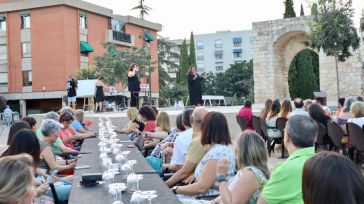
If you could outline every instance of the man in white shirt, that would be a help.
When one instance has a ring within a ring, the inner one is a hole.
[[[185,162],[185,159],[186,153],[190,144],[192,140],[192,135],[193,131],[191,127],[190,116],[192,115],[193,109],[189,108],[184,110],[182,118],[183,124],[185,128],[185,131],[181,132],[175,141],[173,151],[173,153],[170,164],[163,164],[162,167],[163,171],[166,172],[173,171],[173,172],[177,171],[182,167]]]
[[[302,99],[301,98],[298,98],[294,99],[294,103],[295,109],[294,112],[293,110],[290,116],[293,117],[291,116],[300,115],[309,116],[308,112],[304,109],[304,103]]]

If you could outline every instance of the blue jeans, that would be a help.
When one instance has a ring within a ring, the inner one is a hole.
[[[72,185],[66,181],[60,180],[60,181],[54,184],[55,188],[58,198],[60,201],[64,201],[68,200],[70,193]],[[45,195],[52,197],[53,197],[51,190],[49,189]]]

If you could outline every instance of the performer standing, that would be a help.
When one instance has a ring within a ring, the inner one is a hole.
[[[68,106],[71,107],[71,102],[72,104],[72,108],[75,109],[76,109],[76,99],[77,85],[77,81],[73,75],[69,75],[69,79],[66,84],[68,100]]]
[[[95,112],[102,112],[103,110],[103,106],[104,96],[104,88],[107,88],[104,83],[103,80],[105,79],[101,76],[100,76],[95,83],[95,97],[96,105]]]
[[[193,65],[191,65],[187,74],[187,78],[188,84],[189,94],[190,104],[196,106],[201,106],[202,102],[202,95],[201,86],[201,82],[203,79],[204,78],[198,75],[196,67]]]
[[[134,107],[138,108],[139,104],[139,99],[140,85],[140,81],[137,74],[138,70],[138,68],[137,64],[133,63],[129,66],[128,75],[128,88],[130,92],[130,107]]]

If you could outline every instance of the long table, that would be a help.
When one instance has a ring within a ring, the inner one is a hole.
[[[82,174],[87,173],[103,173],[102,161],[99,156],[99,149],[97,145],[100,140],[96,138],[85,139],[81,149],[82,152],[91,152],[91,154],[82,154],[81,158],[78,159],[77,166],[82,166],[87,165],[92,167],[89,169],[75,170],[69,202],[71,204],[112,204],[113,198],[104,188],[104,184],[100,184],[90,187],[84,187],[80,186]],[[158,197],[152,200],[152,203],[165,203],[167,204],[180,203],[176,197],[157,174],[144,174],[143,179],[139,181],[139,190],[156,190]],[[118,137],[124,145],[122,151],[126,150],[131,151],[126,158],[130,159],[137,160],[137,164],[134,165],[134,173],[154,171],[152,169],[145,159],[138,150],[137,148],[127,148],[126,145],[131,143],[123,142],[129,140],[127,136],[121,133]],[[125,191],[122,195],[122,199],[125,204],[130,203],[131,193]],[[121,179],[120,175],[116,174],[115,177],[115,182],[122,182],[126,183],[126,180]]]

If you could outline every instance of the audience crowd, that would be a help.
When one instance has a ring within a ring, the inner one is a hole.
[[[230,135],[228,121],[223,113],[209,110],[203,107],[187,108],[177,115],[175,121],[171,121],[167,112],[161,111],[149,104],[144,104],[139,110],[133,107],[127,110],[127,122],[115,131],[128,135],[153,169],[161,176],[165,183],[178,198],[181,203],[250,203],[268,204],[281,203],[298,204],[345,203],[364,204],[364,179],[361,153],[354,148],[352,140],[347,135],[342,136],[341,147],[336,147],[327,131],[322,136],[322,141],[317,140],[322,127],[327,129],[330,122],[334,122],[347,134],[347,124],[352,123],[362,128],[364,124],[364,104],[360,97],[352,96],[338,99],[336,111],[331,110],[320,97],[315,100],[304,100],[298,97],[292,101],[266,100],[264,107],[257,115],[253,114],[253,103],[248,100],[236,115],[246,121],[243,132],[238,135]],[[74,168],[84,139],[96,136],[96,132],[88,128],[85,124],[83,111],[66,107],[58,112],[49,112],[39,124],[33,117],[27,116],[12,124],[10,128],[7,144],[0,147],[0,203],[8,204],[17,203],[27,204],[44,202],[53,203],[53,195],[48,184],[44,182],[52,172],[56,171],[57,175],[53,181],[59,200],[66,203],[70,194]],[[290,157],[278,164],[272,169],[268,169],[268,152],[271,148],[278,157],[279,152],[286,151]],[[256,130],[252,120],[253,116],[258,117],[267,131]],[[282,117],[287,121],[283,130],[276,125]],[[344,149],[357,153],[345,156]]]

